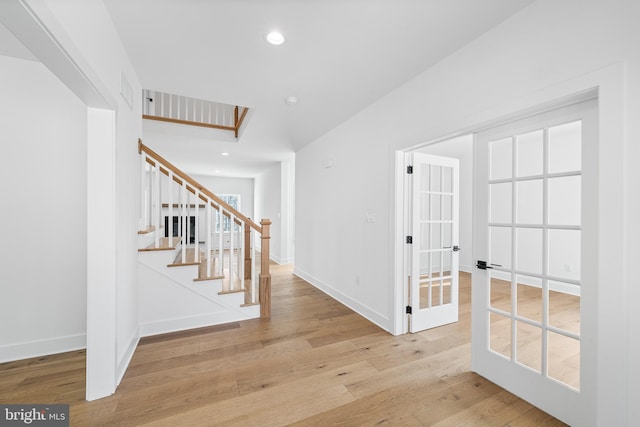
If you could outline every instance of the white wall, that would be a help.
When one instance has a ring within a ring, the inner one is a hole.
[[[628,200],[623,202],[623,188],[636,185],[624,171],[625,157],[622,149],[637,151],[628,136],[639,134],[639,124],[630,120],[625,131],[619,124],[637,110],[640,69],[637,48],[640,32],[635,19],[640,15],[640,3],[629,1],[563,1],[539,0],[411,81],[391,93],[297,153],[296,196],[296,272],[390,331],[394,329],[393,225],[391,215],[395,198],[390,184],[395,178],[393,152],[419,143],[444,137],[528,107],[577,91],[585,90],[602,81],[600,112],[601,137],[610,148],[600,153],[600,221],[608,217],[607,228],[599,232],[600,286],[607,286],[607,292],[600,295],[596,317],[598,332],[597,357],[599,361],[596,416],[591,423],[625,425],[626,420],[640,419],[638,407],[627,403],[637,401],[639,392],[626,383],[626,361],[640,358],[637,344],[639,317],[631,311],[625,313],[625,294],[631,290],[631,261],[626,272],[621,249],[625,232],[623,219],[637,213],[638,193],[627,191]],[[625,78],[605,67],[625,61]],[[368,211],[375,213],[377,222],[365,224],[363,214]],[[324,159],[332,159],[333,168],[323,168]],[[626,338],[634,340],[627,353]],[[628,335],[627,326],[637,333]],[[605,269],[612,276],[605,280]],[[625,92],[627,86],[637,90]],[[622,391],[629,389],[628,399]],[[632,104],[636,109],[623,109]],[[625,103],[618,102],[625,95]]]
[[[85,105],[41,63],[0,56],[0,94],[0,139],[2,143],[2,166],[0,170],[0,192],[3,202],[0,217],[5,242],[0,247],[0,280],[2,291],[0,302],[0,362],[84,348],[86,344],[86,201],[86,143],[87,125]]]
[[[193,178],[217,195],[226,194],[240,194],[241,198],[241,203],[240,212],[246,216],[252,219],[254,218],[254,178],[233,178],[198,175],[192,175]]]
[[[263,218],[270,219],[272,223],[270,230],[270,255],[271,259],[279,263],[283,263],[281,251],[282,218],[281,171],[281,163],[278,163],[255,178],[255,212],[258,225]]]

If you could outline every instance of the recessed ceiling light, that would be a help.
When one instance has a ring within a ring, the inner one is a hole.
[[[285,98],[285,103],[290,106],[293,106],[297,104],[298,102],[298,98],[295,96],[289,96]]]
[[[230,154],[227,152],[222,152],[221,155],[223,156],[227,156]]]
[[[267,40],[270,44],[275,45],[280,45],[285,42],[284,41],[284,37],[280,32],[276,31],[271,31],[266,37]]]

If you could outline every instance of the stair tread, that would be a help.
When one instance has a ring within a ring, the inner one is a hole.
[[[202,251],[198,251],[198,255],[196,258],[196,253],[195,248],[186,248],[185,255],[185,262],[182,261],[182,250],[179,251],[172,263],[168,264],[169,267],[183,266],[192,265],[200,265],[201,261],[200,262],[202,255]]]
[[[147,227],[138,231],[138,234],[148,234],[154,232],[156,229],[156,227],[152,225],[151,225]]]
[[[159,241],[159,246],[155,246],[155,242],[145,248],[138,249],[142,252],[149,251],[175,250],[180,241],[180,237],[173,237],[169,238],[165,237],[161,237]]]

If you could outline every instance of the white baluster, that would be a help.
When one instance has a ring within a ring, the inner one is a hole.
[[[207,197],[206,206],[206,234],[205,238],[206,246],[205,248],[206,252],[206,278],[212,277],[211,266],[211,231],[212,213],[212,209],[211,202]]]
[[[251,230],[250,233],[252,233],[250,240],[251,260],[251,287],[252,303],[256,303],[258,299],[256,284],[256,279],[257,275],[256,270],[256,264],[255,260],[256,256],[255,249],[255,243],[253,240],[255,236],[255,231]]]
[[[173,243],[173,187],[174,179],[173,172],[169,170],[168,183],[168,217],[166,223],[167,227],[167,231],[164,233],[167,235],[169,242]]]
[[[183,179],[181,190],[181,208],[182,214],[180,220],[181,228],[180,226],[181,243],[182,251],[181,253],[182,263],[186,263],[186,248],[188,236],[185,232],[187,228],[187,204],[186,206],[187,194],[186,183]]]
[[[245,233],[245,227],[248,225],[244,222],[242,222],[242,226],[239,229],[239,236],[240,248],[238,256],[239,258],[239,277],[241,285],[241,289],[245,288],[244,284],[245,278],[245,267],[244,263],[245,243],[244,235]]]
[[[200,262],[199,245],[199,201],[200,203],[199,196],[199,191],[195,189],[195,198],[194,213],[195,217],[194,226],[194,262]]]
[[[146,212],[147,206],[145,186],[146,178],[146,156],[143,152],[140,158],[140,172],[141,170],[140,179],[140,192],[141,200],[139,216],[139,229],[143,229],[147,227],[146,220]]]
[[[223,232],[224,226],[222,206],[219,204],[218,211],[218,237],[219,243],[218,247],[219,249],[218,253],[219,275],[224,277],[224,254],[223,256],[224,250]]]
[[[146,196],[145,198],[147,203],[146,208],[145,218],[145,222],[147,226],[152,226],[152,196],[153,184],[152,186],[153,178],[153,168],[150,163],[147,163],[147,178],[145,182],[146,190]]]
[[[154,227],[154,245],[157,249],[160,245],[160,236],[159,217],[161,212],[160,193],[160,164],[156,161],[155,167],[153,171],[153,187],[152,220],[152,224]]]
[[[231,213],[229,218],[230,224],[229,233],[230,237],[229,254],[229,278],[230,288],[234,290],[233,282],[234,260],[234,251],[233,253],[234,245],[234,231],[233,229],[235,221],[235,216]]]

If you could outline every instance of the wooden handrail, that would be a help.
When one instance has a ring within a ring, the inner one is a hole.
[[[186,125],[217,129],[222,130],[233,131],[237,132],[238,126],[228,126],[198,122],[186,120],[169,118],[164,117],[147,115],[142,116],[143,119],[159,121]]]
[[[258,225],[214,194],[209,190],[170,163],[156,152],[143,144],[141,139],[138,140],[138,150],[140,154],[144,152],[160,163],[168,171],[162,173],[168,174],[169,171],[173,172],[175,181],[177,176],[182,180],[191,186],[187,186],[188,190],[195,194],[197,190],[201,195],[203,194],[223,207],[227,211],[233,214],[237,219],[246,223],[257,232],[262,233],[262,227]],[[206,200],[202,196],[201,197],[205,202]]]
[[[238,106],[236,106],[235,109],[235,137],[238,138],[239,130],[242,124],[249,109],[248,107],[244,107],[239,119],[238,118]]]
[[[178,185],[182,186],[184,181],[178,176],[173,175],[173,181],[177,183]],[[152,159],[146,158],[145,161],[152,166],[156,168],[156,162]],[[161,166],[160,167],[160,172],[169,177],[169,171]],[[197,191],[191,186],[187,185],[186,187],[188,191],[190,191],[193,195]],[[200,193],[199,198],[203,201],[207,203],[208,199]],[[234,222],[239,225],[242,225],[242,221],[235,217]],[[211,201],[211,206],[218,210],[219,206],[215,203]],[[227,212],[223,212],[223,215],[227,217],[227,218],[231,218],[231,214]],[[175,207],[179,204],[174,204]]]

